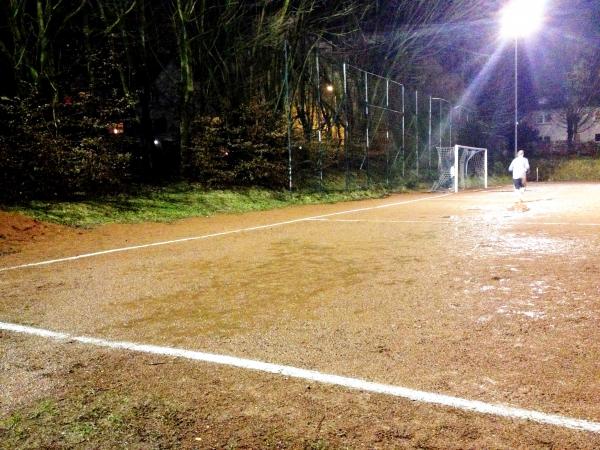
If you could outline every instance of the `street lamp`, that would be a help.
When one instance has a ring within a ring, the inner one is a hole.
[[[458,110],[459,114],[459,124],[462,120],[462,115],[461,110],[463,110],[463,108],[466,112],[466,122],[469,122],[469,113],[473,113],[473,110],[460,104],[455,106],[452,108]]]
[[[431,110],[432,108],[431,101],[439,101],[439,143],[442,148],[442,141],[443,131],[442,124],[443,126],[442,115],[442,102],[446,102],[449,106],[450,114],[449,128],[450,132],[450,146],[452,146],[452,139],[451,132],[452,128],[451,118],[452,104],[447,100],[443,98],[437,97],[430,97],[430,125],[431,123]],[[431,133],[431,124],[430,126],[430,135]]]
[[[518,39],[529,36],[539,30],[543,22],[543,17],[545,0],[513,0],[505,6],[501,12],[501,33],[504,39],[514,39],[514,151],[516,157],[518,150],[518,49]]]
[[[439,147],[442,148],[442,137],[443,133],[442,122],[442,102],[446,102],[449,106],[450,116],[450,146],[452,146],[452,122],[451,124],[452,116],[451,118],[452,107],[451,103],[447,100],[443,98],[429,96],[429,118],[428,141],[429,165],[431,169],[431,158],[432,144],[431,140],[432,136],[432,100],[439,101]]]
[[[458,130],[462,129],[464,124],[462,120],[462,110],[466,110],[466,120],[465,124],[469,122],[469,113],[475,112],[471,109],[462,105],[463,104],[460,104],[453,107],[450,114],[450,120],[451,128],[453,123],[454,117],[454,110],[458,111]]]

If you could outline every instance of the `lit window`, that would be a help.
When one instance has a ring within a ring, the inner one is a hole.
[[[540,112],[536,117],[536,123],[539,124],[543,124],[550,123],[552,119],[552,115],[548,112]]]

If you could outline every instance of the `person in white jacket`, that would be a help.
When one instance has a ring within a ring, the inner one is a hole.
[[[519,199],[521,200],[523,191],[525,190],[525,184],[524,182],[526,175],[530,168],[529,164],[528,159],[524,157],[524,150],[519,150],[516,157],[512,160],[508,170],[512,172],[513,183],[515,191],[519,194]]]

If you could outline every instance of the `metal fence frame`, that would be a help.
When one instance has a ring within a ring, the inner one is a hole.
[[[437,177],[437,160],[431,158],[435,143],[455,145],[456,127],[464,125],[464,120],[454,121],[455,111],[467,110],[467,121],[473,117],[474,111],[461,105],[454,106],[450,101],[441,97],[425,94],[417,88],[412,89],[401,82],[322,54],[317,44],[302,63],[303,73],[294,73],[290,69],[288,46],[286,42],[284,50],[285,63],[284,94],[288,139],[288,171],[290,192],[295,188],[328,190],[341,188],[339,179],[343,177],[343,188],[347,190],[368,188],[374,184],[382,184],[390,188],[423,182],[430,182]]]

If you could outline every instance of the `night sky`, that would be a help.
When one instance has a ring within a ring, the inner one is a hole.
[[[518,73],[519,77],[519,107],[524,112],[541,107],[556,107],[564,101],[565,81],[568,73],[579,59],[586,59],[597,71],[600,59],[600,2],[592,0],[579,1],[559,0],[549,0],[546,5],[546,16],[542,29],[535,34],[519,41]],[[484,111],[487,103],[499,106],[514,87],[514,47],[512,42],[507,42],[495,68],[489,76],[490,81],[483,86],[477,100]],[[497,41],[480,48],[481,52],[493,53],[494,46],[503,45]],[[591,99],[595,102],[599,101],[598,97]]]

